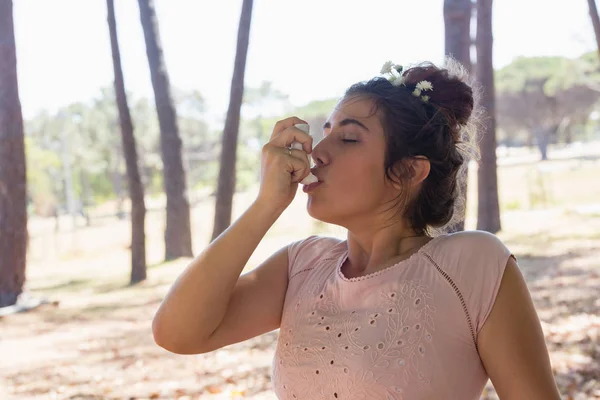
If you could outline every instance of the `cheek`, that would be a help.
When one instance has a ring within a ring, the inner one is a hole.
[[[384,170],[382,166],[374,163],[372,160],[351,160],[340,167],[336,174],[339,178],[339,183],[348,186],[348,190],[358,189],[367,187],[372,189],[382,186],[384,182],[383,178],[384,174]]]
[[[385,189],[384,171],[382,166],[375,165],[371,159],[367,162],[349,162],[339,168],[336,172],[335,180],[332,186],[332,194],[334,194],[340,206],[343,204],[352,208],[374,207],[381,202],[385,195]]]

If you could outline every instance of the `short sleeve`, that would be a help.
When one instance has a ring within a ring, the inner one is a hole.
[[[297,270],[297,266],[301,260],[298,260],[299,256],[303,251],[303,250],[311,247],[318,238],[316,235],[312,235],[307,238],[293,242],[288,246],[288,277],[291,278]]]
[[[514,257],[510,251],[499,238],[490,233],[482,231],[465,231],[448,236],[436,257],[442,267],[455,284],[457,292],[464,304],[473,324],[474,334],[478,335],[492,309],[496,299],[507,263],[510,257]]]
[[[312,235],[304,239],[293,242],[288,246],[288,280],[290,280],[299,274],[313,269],[316,264],[323,256],[330,249],[340,241],[334,238],[324,237],[316,235]]]
[[[470,307],[475,310],[476,318],[476,335],[480,331],[492,310],[497,296],[507,263],[512,255],[510,251],[499,238],[494,235],[482,232],[481,243],[481,248],[485,250],[482,254],[483,258],[479,262],[480,267],[478,268],[480,273],[476,275],[479,284],[475,285],[474,296],[472,297]]]

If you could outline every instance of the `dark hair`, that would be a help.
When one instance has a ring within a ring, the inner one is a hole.
[[[345,92],[344,99],[360,96],[372,99],[375,104],[375,113],[379,112],[386,140],[385,169],[386,177],[391,181],[406,183],[413,174],[405,160],[419,156],[425,156],[430,161],[430,172],[416,197],[410,201],[407,191],[403,190],[399,197],[402,203],[403,217],[407,218],[413,230],[420,234],[428,233],[433,228],[439,228],[452,222],[456,206],[465,207],[457,200],[460,189],[457,180],[461,168],[465,168],[469,158],[468,149],[473,148],[468,127],[470,123],[475,104],[473,88],[465,82],[466,74],[459,64],[450,59],[446,68],[439,68],[430,63],[423,64],[404,70],[404,85],[394,86],[387,78],[379,77],[353,85]],[[434,90],[422,92],[430,97],[427,102],[413,95],[416,84],[424,80],[431,82]]]

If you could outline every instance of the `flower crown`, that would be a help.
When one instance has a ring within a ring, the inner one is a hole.
[[[388,60],[383,66],[381,70],[381,75],[387,75],[386,79],[395,86],[406,86],[405,80],[405,76],[403,76],[403,66],[395,64]],[[415,97],[419,97],[422,101],[426,103],[430,100],[430,96],[422,95],[425,91],[433,91],[433,86],[431,82],[426,80],[424,80],[417,83],[412,93]]]

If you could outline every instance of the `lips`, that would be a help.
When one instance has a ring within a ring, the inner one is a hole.
[[[303,191],[306,193],[307,193],[311,191],[322,184],[324,182],[316,182],[308,185],[304,185],[303,187]]]
[[[310,170],[312,174],[318,178],[319,182],[323,182],[324,180],[320,174],[319,168],[318,167],[314,167]]]

